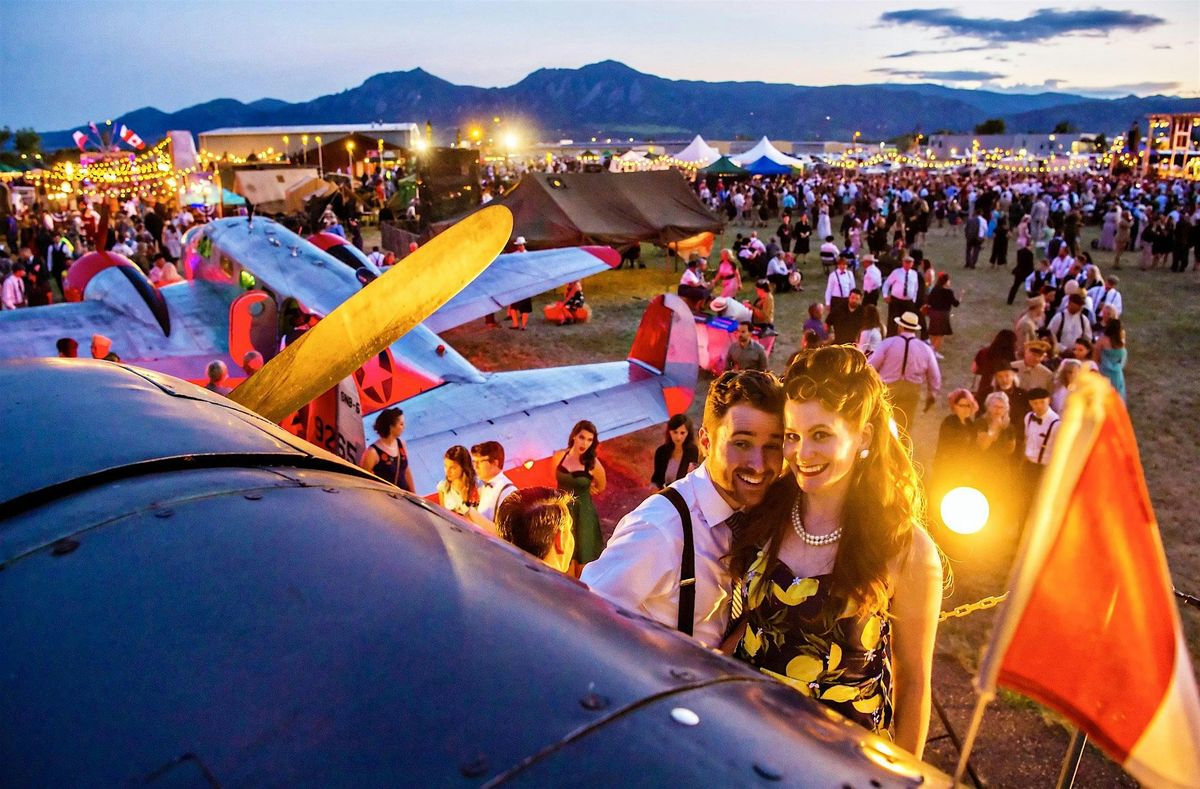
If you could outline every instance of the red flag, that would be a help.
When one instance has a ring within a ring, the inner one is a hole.
[[[145,144],[140,137],[124,124],[120,124],[118,133],[120,138],[130,146],[140,150],[145,149]]]
[[[976,683],[982,693],[991,694],[999,683],[1065,715],[1135,778],[1150,786],[1200,786],[1200,702],[1173,595],[1172,584],[1128,415],[1117,392],[1098,374],[1081,375],[1068,401],[1054,452],[1038,492],[1010,583],[1010,594],[996,625]]]
[[[80,151],[84,151],[86,143],[88,139],[86,135],[80,131],[73,132],[73,138]]]

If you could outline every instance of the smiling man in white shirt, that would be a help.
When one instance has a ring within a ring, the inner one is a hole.
[[[710,387],[698,439],[706,458],[697,468],[658,494],[652,495],[619,522],[601,557],[585,567],[581,579],[593,590],[610,601],[695,637],[705,646],[717,648],[729,623],[733,584],[727,558],[731,545],[735,514],[759,503],[782,471],[783,391],[779,380],[769,372],[745,371],[723,373]]]

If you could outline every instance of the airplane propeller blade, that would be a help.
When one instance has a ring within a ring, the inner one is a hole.
[[[491,206],[472,214],[440,234],[369,285],[353,295],[232,392],[230,398],[276,423],[322,394],[437,310],[479,275],[503,249],[512,234],[513,216],[505,206]]]

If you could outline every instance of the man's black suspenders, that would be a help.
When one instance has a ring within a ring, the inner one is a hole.
[[[687,635],[693,635],[696,588],[695,557],[692,522],[689,510],[681,494],[675,488],[667,487],[658,492],[672,503],[681,518],[683,537],[683,549],[682,547],[677,630]]]

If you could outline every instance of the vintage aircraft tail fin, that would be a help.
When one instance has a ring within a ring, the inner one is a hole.
[[[683,300],[672,294],[664,294],[653,298],[644,313],[627,360],[631,365],[664,377],[663,392],[669,414],[684,413],[692,402],[698,373],[698,352],[694,317]]]

